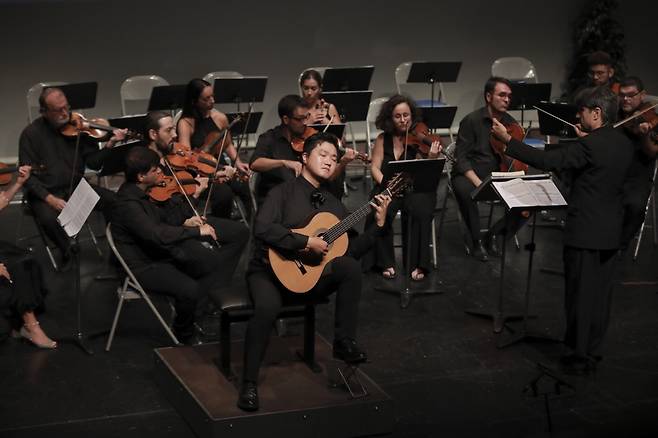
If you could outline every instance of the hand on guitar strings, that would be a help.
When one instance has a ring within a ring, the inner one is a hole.
[[[304,250],[306,251],[310,251],[316,254],[321,255],[319,254],[325,255],[328,253],[329,245],[325,240],[320,237],[310,236],[308,239],[306,246]]]
[[[384,226],[386,219],[386,214],[388,206],[391,201],[391,197],[387,195],[383,194],[376,195],[371,203],[372,208],[375,210],[375,219],[378,227],[381,228]]]

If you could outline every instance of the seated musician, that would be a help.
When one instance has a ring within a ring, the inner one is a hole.
[[[501,158],[493,149],[490,142],[492,120],[497,119],[505,125],[516,124],[516,121],[507,111],[511,101],[511,84],[507,79],[499,77],[492,77],[487,80],[484,89],[485,106],[474,111],[464,117],[460,123],[455,151],[456,162],[453,167],[451,176],[452,186],[462,217],[469,232],[473,247],[472,255],[480,261],[487,261],[490,253],[498,255],[497,235],[503,232],[505,227],[505,218],[500,219],[483,238],[480,229],[480,216],[477,202],[471,199],[471,194],[491,172],[500,171]],[[520,219],[516,217],[511,221],[513,229],[519,226]],[[514,234],[507,232],[508,236]]]
[[[325,101],[322,97],[322,77],[318,71],[310,69],[303,72],[300,78],[300,86],[303,98],[307,104],[310,113],[308,124],[329,124],[327,123],[337,124],[341,123],[336,107],[332,104]]]
[[[170,209],[161,208],[149,199],[149,192],[161,179],[160,158],[151,148],[135,147],[128,152],[125,167],[126,182],[119,188],[117,200],[112,209],[112,232],[118,249],[140,283],[147,291],[171,296],[175,299],[176,316],[173,326],[174,333],[181,342],[188,344],[199,343],[193,327],[199,302],[205,299],[209,291],[222,285],[227,286],[232,277],[248,236],[245,228],[239,234],[232,234],[205,221],[201,217],[188,213],[185,220],[174,223],[173,217],[184,218],[186,210],[175,216]],[[221,242],[221,248],[215,247],[214,242]],[[233,223],[225,219],[223,223]],[[186,205],[181,203],[181,210]]]
[[[592,370],[601,359],[600,350],[610,318],[610,301],[614,282],[617,253],[620,246],[623,215],[622,189],[632,162],[633,145],[620,130],[613,128],[618,109],[617,97],[606,87],[597,87],[582,91],[577,103],[580,122],[584,132],[576,131],[580,139],[567,147],[540,151],[511,138],[504,126],[495,119],[492,129],[496,136],[505,143],[501,152],[545,171],[575,170],[572,183],[564,235],[563,257],[565,273],[565,293],[566,323],[565,344],[571,351],[561,359],[569,372],[586,373]]]
[[[614,80],[615,69],[614,68],[612,59],[608,53],[602,51],[598,51],[590,54],[587,59],[589,82],[588,86],[607,86],[614,94],[618,94],[620,89],[620,84]]]
[[[658,116],[653,108],[645,113],[623,124],[622,128],[634,145],[635,149],[631,170],[624,186],[624,224],[622,234],[622,246],[627,247],[639,229],[644,220],[646,205],[653,186],[653,174],[656,161],[656,150],[655,143],[651,141],[649,133],[658,126]],[[619,120],[623,120],[652,105],[645,102],[646,93],[643,83],[639,77],[629,77],[621,81],[619,95]]]
[[[426,193],[414,192],[401,199],[394,199],[388,209],[385,231],[376,243],[374,265],[382,269],[382,275],[390,280],[396,276],[393,240],[393,221],[398,210],[403,210],[402,229],[406,230],[408,215],[412,217],[411,242],[407,242],[408,232],[402,233],[406,250],[411,251],[409,271],[413,280],[422,280],[430,269],[430,253],[431,225],[436,199],[436,192]],[[420,121],[420,113],[414,102],[406,96],[396,94],[383,105],[376,119],[376,127],[384,132],[376,138],[372,153],[371,172],[376,185],[375,190],[382,190],[385,169],[390,161],[412,159],[423,157],[416,147],[406,146],[407,132],[413,129],[414,124]],[[441,150],[441,143],[437,141],[432,144],[427,158],[437,158]]]
[[[20,327],[17,335],[39,348],[48,349],[57,349],[57,343],[49,338],[40,325],[35,313],[42,310],[46,289],[42,272],[39,265],[30,252],[17,247],[11,243],[0,241],[0,340],[5,339],[7,331],[3,329],[6,324],[5,314],[9,313],[12,327],[15,328]],[[18,171],[18,176],[14,184],[0,194],[0,210],[4,209],[30,177],[30,166],[21,166]]]
[[[70,265],[69,238],[57,221],[57,217],[66,204],[71,188],[75,189],[85,170],[85,166],[94,169],[100,169],[107,151],[117,142],[125,138],[126,130],[115,130],[103,149],[99,150],[98,141],[84,134],[79,136],[78,156],[75,158],[77,137],[66,137],[59,131],[71,121],[70,108],[65,94],[59,88],[45,88],[39,98],[41,116],[24,129],[20,137],[19,146],[19,162],[31,166],[44,166],[42,171],[28,179],[25,185],[26,198],[36,218],[43,227],[46,234],[57,246],[62,254],[64,271]],[[106,209],[113,198],[113,193],[99,187],[94,187],[101,197],[99,208]]]
[[[324,184],[333,173],[337,164],[337,138],[329,133],[318,133],[305,141],[302,157],[303,165],[299,176],[275,187],[269,192],[256,217],[254,226],[255,248],[247,273],[247,285],[254,304],[254,315],[249,321],[245,338],[244,367],[241,390],[237,404],[241,409],[250,411],[257,410],[259,406],[257,387],[259,369],[267,347],[272,326],[283,303],[295,294],[285,289],[273,272],[267,260],[267,247],[285,251],[308,251],[318,254],[327,254],[329,249],[326,241],[319,237],[310,237],[291,231],[307,224],[310,217],[319,212],[329,212],[343,219],[347,214],[342,203],[327,190]],[[347,255],[333,259],[325,268],[317,285],[307,293],[317,296],[325,296],[336,291],[336,310],[333,352],[334,357],[349,363],[359,363],[366,360],[366,354],[355,342],[358,316],[358,307],[362,281],[359,264],[355,259],[374,242],[374,238],[384,224],[389,197],[380,194],[375,199],[376,223],[361,235],[351,239]]]
[[[193,79],[187,84],[181,117],[177,124],[178,142],[193,149],[199,149],[207,143],[210,134],[220,131],[230,125],[227,116],[215,108],[214,91],[212,85],[204,79]],[[211,202],[213,216],[229,218],[232,210],[234,195],[238,195],[247,210],[247,215],[251,214],[251,205],[248,183],[233,179],[224,183],[214,186]],[[241,160],[235,147],[232,142],[231,133],[227,134],[220,162],[227,166],[226,155],[231,160],[232,166],[247,175],[250,174],[249,166]]]
[[[301,158],[301,152],[295,150],[292,145],[292,140],[303,138],[310,120],[310,115],[308,105],[299,95],[286,95],[278,102],[278,113],[281,123],[277,126],[265,132],[259,136],[256,146],[250,160],[250,167],[254,172],[258,172],[256,186],[256,199],[258,206],[262,203],[270,189],[281,183],[295,178],[300,175],[302,167]],[[348,148],[343,155],[330,178],[331,181],[335,180],[343,171],[348,162],[354,159],[357,153]],[[336,190],[332,185],[332,192],[336,194]]]

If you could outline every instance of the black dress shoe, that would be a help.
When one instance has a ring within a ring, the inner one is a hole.
[[[258,396],[257,387],[256,383],[252,382],[243,382],[237,403],[237,407],[245,411],[249,411],[250,412],[259,410],[259,401]]]
[[[488,261],[488,254],[481,240],[479,240],[475,242],[473,250],[473,256],[480,261],[484,262]]]
[[[339,340],[334,341],[333,348],[333,357],[350,364],[362,363],[367,361],[367,354],[359,348],[355,340],[350,338],[344,338]]]
[[[486,242],[487,240],[487,248],[488,254],[495,257],[499,257],[501,256],[501,252],[498,245],[498,236],[494,234],[487,237]]]

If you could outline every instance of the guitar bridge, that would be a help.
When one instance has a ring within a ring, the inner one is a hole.
[[[294,260],[294,261],[301,274],[304,275],[308,272],[302,262],[297,259]]]

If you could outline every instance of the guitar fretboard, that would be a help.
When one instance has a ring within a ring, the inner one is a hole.
[[[328,244],[332,243],[360,221],[366,217],[370,210],[372,199],[371,199],[348,216],[325,232],[322,237]],[[390,191],[387,189],[381,192],[390,195]]]

